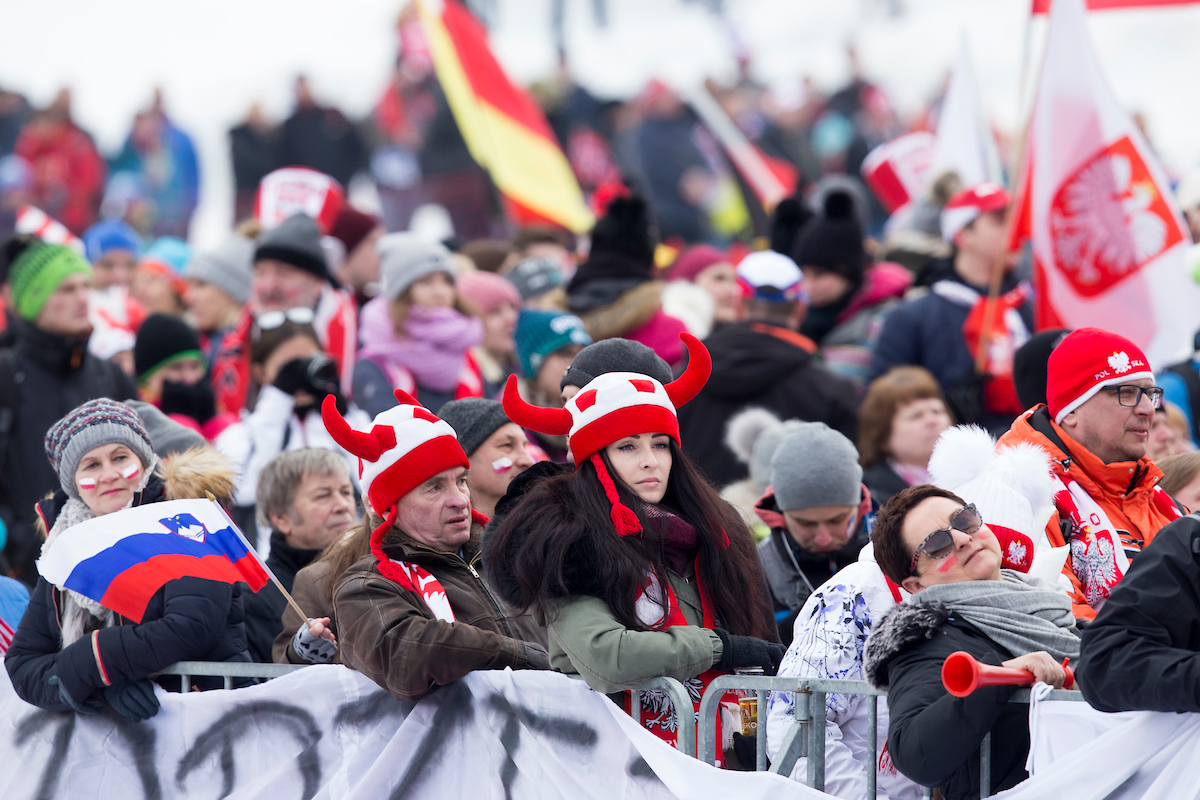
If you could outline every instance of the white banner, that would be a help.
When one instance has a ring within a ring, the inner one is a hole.
[[[1200,798],[1200,714],[1191,713],[1131,712],[1108,714],[1096,711],[1085,702],[1035,701],[1030,711],[1031,737],[1030,762],[1032,777],[1009,791],[994,796],[999,800],[1042,800],[1055,797],[1076,800],[1147,800]]]
[[[97,717],[44,711],[17,699],[5,671],[0,672],[0,796],[6,800],[29,798],[264,798],[274,800],[325,798],[652,798],[801,798],[813,800],[830,797],[780,776],[722,771],[686,756],[639,727],[604,696],[580,682],[552,672],[481,671],[432,692],[417,704],[396,701],[371,681],[344,666],[313,666],[261,685],[231,691],[173,694],[158,690],[162,710],[146,723],[130,722],[109,711]]]

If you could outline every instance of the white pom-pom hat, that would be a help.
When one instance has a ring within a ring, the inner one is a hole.
[[[1053,509],[1053,495],[1061,485],[1052,474],[1050,454],[1036,445],[1026,443],[996,448],[996,443],[987,432],[977,426],[956,426],[946,430],[938,440],[928,466],[934,484],[958,495],[967,502],[975,504],[984,521],[1000,541],[1004,567],[1024,572],[1029,570],[1037,543],[1043,541],[1045,524]]]

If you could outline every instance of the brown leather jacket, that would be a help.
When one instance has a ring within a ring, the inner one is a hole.
[[[380,573],[374,556],[364,557],[337,579],[333,599],[340,653],[343,663],[365,674],[400,700],[417,700],[435,686],[450,683],[475,670],[542,668],[549,667],[544,648],[521,640],[522,631],[491,592],[478,571],[480,559],[480,529],[476,526],[461,555],[434,551],[393,528],[384,539],[384,552],[393,559],[417,563],[434,575],[443,586],[457,622],[449,623],[438,620],[418,593],[406,590]]]

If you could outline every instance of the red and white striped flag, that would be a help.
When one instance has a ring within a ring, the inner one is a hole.
[[[1054,0],[1044,60],[1027,137],[1027,150],[1015,199],[1012,249],[1026,237],[1033,241],[1037,328],[1097,326],[1124,335],[1142,348],[1155,368],[1160,368],[1186,351],[1200,322],[1200,289],[1187,272],[1184,258],[1190,239],[1163,170],[1134,123],[1112,94],[1087,36],[1083,0]]]
[[[13,629],[2,619],[0,619],[0,656],[4,655],[11,644],[15,633]]]

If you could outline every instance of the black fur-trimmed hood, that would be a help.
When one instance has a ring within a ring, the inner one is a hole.
[[[867,641],[864,656],[864,671],[868,681],[877,689],[887,689],[889,684],[888,665],[891,660],[913,644],[930,640],[952,615],[946,604],[938,602],[923,603],[915,597],[898,605],[888,612],[873,629]]]

